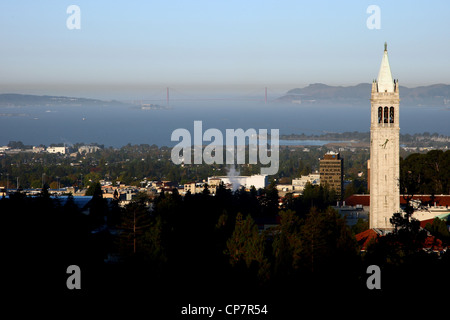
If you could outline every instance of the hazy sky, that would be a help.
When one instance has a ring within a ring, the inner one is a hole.
[[[272,91],[280,92],[318,82],[334,85],[353,85],[363,82],[369,83],[377,76],[385,40],[387,43],[393,76],[399,79],[401,85],[412,86],[450,82],[450,1],[274,1],[217,0],[153,1],[1,1],[0,6],[0,93],[13,92],[47,94],[61,94],[92,97],[119,97],[122,92],[137,97],[155,94],[168,87],[183,91],[213,91],[218,88],[245,92],[267,87]],[[81,9],[80,29],[67,29],[66,21],[70,15],[65,11],[73,3]],[[370,4],[380,7],[380,29],[369,29],[366,22],[372,14],[366,12]]]

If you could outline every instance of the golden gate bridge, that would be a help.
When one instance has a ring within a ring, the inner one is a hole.
[[[165,102],[168,106],[171,101],[260,101],[266,104],[270,101],[275,99],[269,99],[268,87],[264,87],[262,91],[262,89],[254,90],[248,93],[235,96],[230,96],[228,97],[216,95],[212,97],[197,95],[186,93],[170,87],[166,87],[165,90],[161,90],[158,92],[154,93],[149,97],[145,99],[133,100],[133,104],[139,105],[147,104],[155,102]],[[280,96],[280,93],[270,93],[273,95]]]

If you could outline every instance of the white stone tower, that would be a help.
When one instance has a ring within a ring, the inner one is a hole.
[[[370,212],[369,227],[373,228],[388,229],[393,227],[389,221],[393,214],[400,211],[399,171],[399,88],[398,81],[393,80],[389,64],[387,50],[386,42],[377,81],[375,79],[372,84],[371,103],[370,156]]]

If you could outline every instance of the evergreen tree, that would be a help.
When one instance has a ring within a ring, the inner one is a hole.
[[[108,212],[107,221],[107,225],[110,227],[115,227],[119,225],[120,224],[120,220],[122,215],[121,208],[119,205],[119,196],[117,190],[115,190],[113,195],[113,199],[111,201],[111,206],[109,211]]]
[[[273,242],[274,270],[276,277],[287,278],[294,275],[296,271],[299,267],[299,263],[301,259],[301,240],[300,229],[302,224],[299,218],[294,211],[290,210],[280,211],[280,225],[277,227]]]
[[[369,222],[367,219],[359,218],[358,218],[357,222],[351,228],[352,231],[355,235],[369,229]]]
[[[263,194],[260,198],[261,213],[262,217],[274,217],[278,214],[279,200],[278,190],[277,190],[275,181],[274,183],[273,181],[268,187],[263,190]]]
[[[103,198],[103,194],[100,183],[97,182],[91,185],[88,191],[91,190],[90,194],[93,196],[89,203],[89,216],[90,224],[92,229],[98,228],[104,225],[106,221],[106,217],[108,213],[108,205],[106,199]]]
[[[241,213],[238,213],[236,219],[235,228],[232,235],[227,241],[227,248],[225,252],[229,257],[230,265],[235,266],[244,261],[248,269],[249,268],[253,267],[257,269],[257,274],[260,279],[268,279],[270,267],[267,257],[265,255],[265,246],[264,235],[259,233],[258,229],[254,221],[248,214],[244,220]]]
[[[431,234],[443,242],[444,246],[450,244],[450,234],[446,221],[442,219],[436,217],[431,224],[427,223],[425,227]]]
[[[334,209],[330,208],[323,212],[318,211],[314,208],[312,208],[301,228],[301,252],[303,267],[312,272],[322,272],[328,268],[330,263],[339,263],[340,267],[352,261],[356,256],[356,242],[344,220]],[[338,267],[334,271],[342,269]]]
[[[152,226],[146,201],[147,201],[146,195],[140,194],[128,204],[126,205],[121,218],[119,245],[119,249],[122,256],[127,258],[144,259],[148,258],[152,254],[151,250],[147,250],[152,247],[148,242],[152,237],[147,233]]]

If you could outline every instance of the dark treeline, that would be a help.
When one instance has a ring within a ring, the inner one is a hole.
[[[149,199],[147,194],[141,194],[122,209],[115,200],[109,203],[102,197],[99,184],[93,186],[88,215],[82,213],[71,197],[64,203],[50,198],[45,188],[39,197],[27,197],[18,192],[0,200],[0,210],[3,229],[6,236],[4,260],[16,291],[22,294],[33,293],[40,295],[44,292],[59,298],[69,299],[73,298],[106,299],[111,303],[124,303],[123,299],[144,299],[149,307],[168,306],[167,315],[178,313],[178,306],[197,303],[210,304],[269,304],[272,312],[293,311],[301,300],[302,307],[308,310],[310,302],[326,299],[331,304],[348,300],[361,302],[365,299],[393,297],[401,293],[406,284],[419,295],[423,289],[447,291],[448,278],[442,278],[450,264],[449,254],[424,253],[420,248],[425,240],[424,233],[418,229],[417,222],[410,218],[392,217],[397,229],[388,237],[371,245],[365,254],[361,254],[352,229],[347,226],[345,219],[329,206],[334,203],[334,193],[323,187],[307,185],[303,196],[296,198],[288,197],[279,208],[277,191],[274,184],[263,190],[239,190],[235,193],[221,186],[214,197],[206,189],[200,194],[180,196],[175,188],[172,193],[163,193],[154,199]],[[77,264],[82,270],[82,290],[72,292],[66,288],[66,267]],[[367,290],[367,265],[379,265],[382,271],[382,290]],[[275,225],[262,231],[257,227],[263,223]],[[437,234],[444,229],[435,226],[431,231]]]

